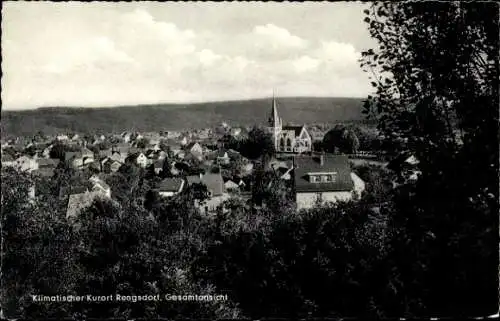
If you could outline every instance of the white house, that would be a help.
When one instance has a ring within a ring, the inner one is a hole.
[[[230,158],[228,152],[224,150],[220,150],[217,154],[217,164],[221,164],[221,165],[225,164],[229,164],[230,162]]]
[[[33,158],[23,155],[15,160],[15,164],[14,166],[20,171],[25,171],[30,172],[34,170],[38,169],[39,166],[37,160]]]
[[[69,139],[68,135],[59,135],[55,138],[59,141],[64,141],[69,140]]]
[[[344,155],[320,155],[316,157],[294,157],[294,187],[296,196],[297,210],[311,208],[319,204],[334,203],[340,201],[346,201],[355,199],[361,195],[364,190],[364,183],[358,176],[351,172],[348,157]]]
[[[144,168],[148,166],[149,162],[149,161],[145,154],[141,152],[137,153],[135,153],[131,155],[129,155],[128,160],[138,165],[139,167]]]
[[[95,192],[99,192],[103,195],[109,198],[111,197],[111,189],[109,185],[96,175],[93,175],[89,180],[89,181],[92,185],[91,191]]]
[[[239,185],[232,181],[233,180],[229,180],[224,183],[225,190],[226,189],[228,191],[235,191],[239,190]]]
[[[216,210],[222,203],[230,198],[229,194],[225,192],[225,189],[223,179],[220,173],[202,175],[204,174],[189,176],[187,177],[187,181],[188,185],[199,183],[203,184],[206,186],[209,193],[209,198],[202,203],[196,201],[195,206],[199,208],[200,212],[205,213],[212,212]]]

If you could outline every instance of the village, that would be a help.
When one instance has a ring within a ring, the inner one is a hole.
[[[367,183],[352,169],[357,166],[368,165],[384,168],[388,167],[411,181],[418,179],[417,160],[411,155],[400,155],[390,163],[380,159],[375,153],[357,151],[353,154],[345,154],[334,148],[332,153],[324,152],[329,148],[321,148],[323,135],[308,130],[308,125],[291,126],[284,125],[280,116],[277,99],[273,98],[267,127],[232,127],[226,122],[215,128],[180,132],[170,131],[156,133],[131,131],[106,135],[61,134],[54,137],[37,137],[22,143],[21,139],[2,142],[2,168],[11,167],[39,179],[50,180],[57,169],[68,168],[85,177],[78,185],[60,186],[59,197],[67,200],[66,218],[75,218],[82,209],[91,205],[96,197],[114,199],[114,188],[109,179],[114,173],[123,172],[125,167],[132,167],[146,171],[153,182],[153,191],[165,199],[183,193],[189,186],[200,184],[206,187],[208,194],[203,201],[195,200],[197,208],[204,213],[214,213],[219,209],[224,210],[224,202],[232,198],[251,201],[256,168],[272,173],[282,181],[297,210],[343,201],[359,200],[365,191]],[[271,141],[270,155],[265,155],[265,143],[257,142],[257,149],[263,149],[258,158],[241,149],[239,142],[249,141],[249,135],[259,135],[263,137],[252,138]],[[29,189],[29,199],[35,199],[40,194],[34,179]],[[270,181],[267,188],[273,188]]]

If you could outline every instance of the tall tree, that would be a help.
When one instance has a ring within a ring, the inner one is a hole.
[[[397,198],[391,224],[396,232],[393,244],[392,259],[398,270],[390,286],[402,296],[399,313],[423,315],[482,315],[498,311],[498,44],[498,3],[477,3],[446,2],[392,3],[373,3],[365,13],[371,36],[378,41],[380,47],[363,52],[362,67],[372,75],[376,94],[367,100],[365,112],[378,120],[379,128],[392,151],[410,150],[418,159],[422,176],[415,185],[404,187]]]

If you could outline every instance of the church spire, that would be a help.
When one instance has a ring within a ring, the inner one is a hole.
[[[272,108],[271,115],[269,121],[270,126],[275,128],[280,127],[281,127],[281,120],[278,113],[277,104],[275,96],[275,91],[273,87],[273,91]]]

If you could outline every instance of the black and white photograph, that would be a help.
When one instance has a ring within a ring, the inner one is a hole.
[[[499,97],[500,7],[498,2],[425,1],[363,2],[350,1],[258,2],[147,1],[109,2],[3,1],[1,28],[1,218],[0,319],[130,320],[143,319],[198,320],[332,319],[337,320],[499,318],[499,136]]]

